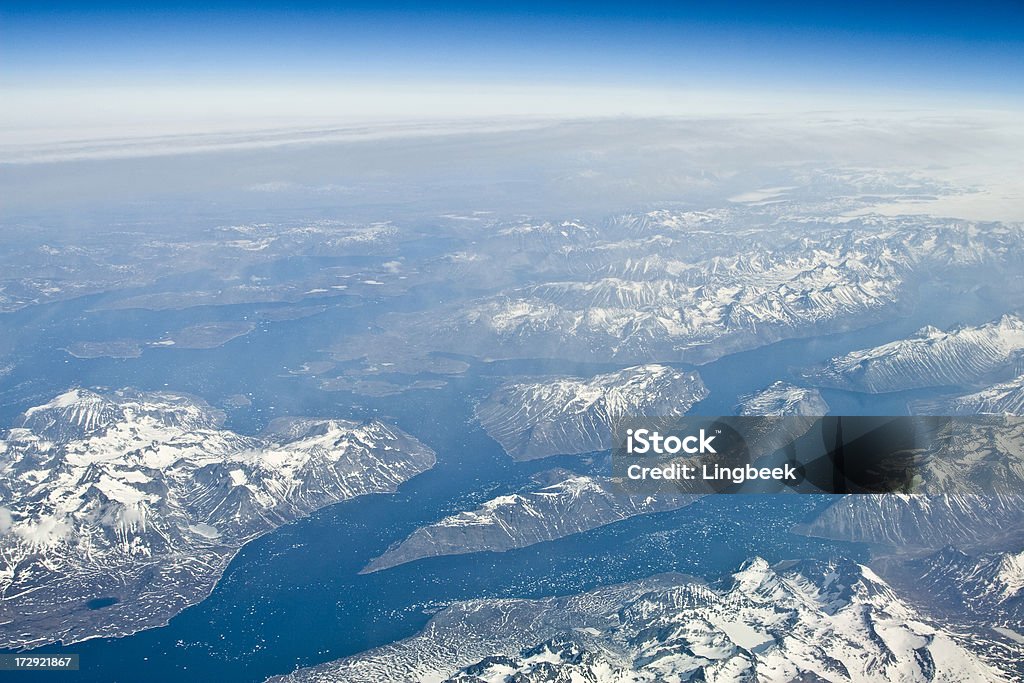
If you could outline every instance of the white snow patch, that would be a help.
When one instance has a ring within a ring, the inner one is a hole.
[[[52,516],[42,516],[36,523],[28,522],[14,526],[14,532],[26,542],[33,546],[48,546],[57,544],[68,536],[71,531],[71,526],[65,519]]]
[[[188,527],[190,531],[206,538],[213,539],[219,538],[221,534],[219,530],[214,526],[205,523],[199,522]]]

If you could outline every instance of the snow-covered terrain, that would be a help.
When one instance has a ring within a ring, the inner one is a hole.
[[[498,497],[487,501],[475,510],[461,512],[419,529],[399,544],[371,562],[364,571],[377,571],[427,557],[487,551],[504,551],[560,538],[639,515],[681,508],[693,502],[696,496],[682,494],[649,496],[630,495],[610,478],[576,475],[538,490]]]
[[[898,546],[937,548],[949,543],[966,548],[982,546],[1008,534],[1020,535],[1024,525],[1024,497],[1019,493],[996,495],[956,494],[934,496],[903,494],[852,495],[840,499],[802,529],[807,534],[829,538]]]
[[[950,547],[945,547],[931,555],[909,562],[907,568],[912,575],[910,579],[922,592],[926,592],[938,602],[962,613],[966,611],[976,618],[983,618],[991,625],[1008,627],[1020,631],[1024,625],[1024,552],[998,552],[972,556]]]
[[[1024,416],[1024,374],[1013,379],[996,384],[978,391],[942,400],[916,402],[911,406],[914,413],[950,415],[967,415],[984,414]]]
[[[869,568],[847,561],[810,561],[783,563],[774,567],[756,557],[718,585],[711,586],[688,576],[669,574],[571,596],[533,600],[481,599],[457,603],[435,615],[420,634],[399,642],[271,680],[280,683],[409,681],[475,683],[547,683],[553,681],[584,681],[595,683],[768,680],[842,682],[1009,681],[1009,677],[981,660],[956,637],[917,613]]]
[[[585,453],[611,448],[613,431],[618,422],[629,417],[675,417],[684,415],[694,404],[707,396],[707,390],[697,373],[681,371],[663,365],[643,365],[589,378],[555,377],[537,381],[506,384],[493,393],[477,407],[476,415],[488,434],[502,445],[505,451],[515,460],[528,460],[559,454]]]
[[[1017,316],[1008,314],[995,321],[979,326],[963,326],[947,331],[925,326],[914,336],[876,347],[852,352],[832,359],[826,367],[809,375],[811,380],[821,385],[872,393],[880,393],[927,387],[953,386],[978,383],[1002,375],[1016,376],[1024,367],[1024,320]]]
[[[949,634],[984,640],[994,627],[1017,633],[1010,588],[1024,528],[1021,460],[1007,457],[1024,432],[965,435],[949,453],[927,453],[906,494],[832,498],[820,504],[789,496],[821,515],[777,517],[772,499],[760,497],[738,524],[691,507],[678,534],[647,533],[674,518],[636,519],[690,503],[687,496],[619,491],[603,453],[558,459],[581,471],[535,474],[541,465],[492,457],[499,443],[513,460],[607,451],[621,420],[729,412],[751,461],[819,453],[815,416],[835,412],[901,411],[906,400],[951,400],[939,413],[1020,412],[1024,347],[1024,226],[951,212],[901,212],[900,205],[988,197],[990,188],[944,169],[931,143],[950,138],[948,116],[887,129],[857,118],[864,135],[828,142],[846,123],[830,113],[812,126],[738,120],[541,125],[536,135],[428,135],[409,141],[285,145],[281,157],[246,151],[244,168],[212,154],[158,161],[79,212],[72,197],[98,182],[73,170],[23,177],[43,201],[7,217],[0,259],[0,312],[11,324],[0,344],[0,391],[7,406],[33,405],[78,382],[182,387],[222,401],[234,424],[262,424],[265,416],[308,408],[319,415],[402,415],[446,451],[446,467],[391,501],[364,501],[245,551],[213,600],[200,604],[243,543],[327,504],[396,486],[434,463],[429,448],[384,423],[294,419],[254,437],[226,429],[217,410],[184,395],[73,391],[28,412],[0,442],[0,645],[19,647],[97,637],[82,649],[93,680],[259,678],[407,635],[444,604],[422,635],[318,670],[313,676],[357,680],[564,681],[653,680],[984,680],[990,676]],[[868,543],[872,551],[920,560],[910,582],[939,597],[957,584],[964,607],[985,607],[978,623],[949,624],[893,581],[910,610],[868,571],[845,562],[767,568],[760,560],[713,588],[686,577],[662,577],[550,600],[493,600],[510,590],[584,590],[610,575],[636,577],[682,566],[722,566],[722,551],[791,543],[820,560],[847,547],[820,537]],[[964,159],[990,158],[996,145],[971,123],[961,139]],[[473,568],[526,558],[512,585]],[[191,604],[190,614],[128,642],[103,639],[162,624]],[[969,561],[931,554],[947,543],[969,553]],[[908,133],[929,150],[908,162]],[[130,189],[160,178],[152,201]],[[799,519],[814,539],[784,536]],[[580,545],[595,559],[577,562],[569,552]],[[808,382],[797,373],[813,366],[827,369]],[[871,160],[880,145],[888,167]],[[164,180],[189,181],[171,193]],[[482,439],[474,419],[496,440]]]
[[[819,392],[815,389],[797,386],[778,380],[760,392],[741,397],[737,410],[737,415],[752,416],[822,416],[828,413],[829,407]]]
[[[480,241],[430,265],[430,278],[455,277],[480,285],[485,294],[464,297],[439,311],[395,315],[367,338],[346,339],[334,349],[340,359],[367,356],[376,361],[388,355],[425,355],[433,351],[457,352],[484,358],[541,358],[632,363],[679,361],[704,363],[741,350],[760,347],[784,339],[857,329],[914,309],[922,282],[943,282],[969,270],[995,282],[1011,282],[1019,271],[1024,235],[1019,228],[923,218],[826,218],[797,214],[778,215],[762,206],[704,211],[660,211],[614,218],[596,226],[578,222],[519,224],[478,236]]]
[[[434,465],[435,453],[412,437],[377,420],[362,423],[329,419],[287,419],[276,422],[258,439],[220,428],[222,415],[198,399],[169,393],[103,392],[74,389],[28,411],[0,445],[0,646],[22,647],[60,640],[66,643],[93,637],[122,635],[161,624],[183,608],[206,597],[237,550],[253,538],[326,505],[360,495],[394,490],[399,484]]]
[[[1024,675],[1024,554],[1020,550],[1024,543],[1018,540],[1010,551],[966,553],[949,545],[924,556],[908,558],[901,551],[875,561],[885,577],[910,601],[958,631],[971,633],[978,652],[987,660],[1002,663],[1011,674],[1011,679],[1020,680]]]

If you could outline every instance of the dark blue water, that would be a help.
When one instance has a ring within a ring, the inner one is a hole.
[[[97,639],[65,648],[49,647],[38,651],[79,653],[83,668],[74,678],[84,681],[180,681],[184,676],[199,680],[250,681],[349,654],[411,635],[424,625],[431,611],[449,601],[484,596],[534,596],[571,593],[672,569],[714,578],[732,570],[750,555],[761,554],[770,560],[839,554],[861,558],[863,551],[856,547],[793,536],[788,530],[826,503],[811,496],[723,496],[705,499],[686,509],[628,521],[569,538],[516,551],[429,559],[371,575],[357,574],[370,559],[423,524],[496,495],[527,485],[531,474],[571,459],[515,464],[470,419],[473,397],[501,378],[473,373],[441,390],[414,392],[398,398],[362,399],[357,410],[369,413],[386,408],[389,417],[439,451],[438,467],[403,486],[397,495],[370,496],[330,507],[253,542],[239,553],[210,597],[174,618],[168,626],[121,639]],[[326,413],[355,409],[340,396],[318,409]],[[289,410],[300,399],[290,396]]]
[[[485,596],[533,596],[579,592],[600,585],[675,570],[716,579],[754,554],[772,560],[840,555],[865,560],[864,548],[792,535],[791,526],[809,518],[830,501],[818,496],[712,496],[681,510],[626,521],[564,539],[514,551],[428,559],[368,576],[357,573],[369,560],[419,526],[497,495],[528,486],[532,474],[572,459],[556,458],[534,463],[512,463],[472,421],[472,403],[510,373],[597,370],[604,367],[522,361],[472,365],[471,371],[440,388],[381,398],[318,390],[316,381],[288,373],[331,345],[344,330],[362,329],[381,312],[340,300],[323,314],[298,320],[262,324],[251,334],[211,350],[148,349],[141,359],[71,359],[54,339],[153,338],[168,329],[251,315],[251,306],[174,311],[128,311],[82,314],[94,298],[7,317],[5,324],[24,325],[18,366],[2,385],[0,424],[73,384],[189,391],[217,405],[234,393],[252,397],[253,406],[229,413],[229,427],[253,433],[279,415],[377,416],[391,420],[438,451],[438,466],[403,486],[398,494],[366,497],[332,506],[256,540],[238,554],[209,598],[175,617],[167,626],[120,639],[97,639],[65,648],[45,647],[37,651],[79,653],[83,670],[72,676],[79,681],[258,681],[270,675],[329,660],[412,635],[426,623],[432,611],[450,601]],[[865,330],[809,340],[795,340],[732,356],[700,368],[711,395],[694,410],[706,414],[730,413],[737,397],[837,353],[902,337],[924,324],[978,323],[999,314],[967,297],[914,318],[898,318]],[[867,397],[839,392],[825,392],[834,412],[870,414],[903,413],[908,396]]]

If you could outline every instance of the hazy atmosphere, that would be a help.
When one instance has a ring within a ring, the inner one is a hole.
[[[1024,676],[1024,13],[1020,2],[922,3],[529,3],[490,7],[466,3],[0,3],[0,595],[0,670],[49,670],[53,679],[104,682],[514,683],[1014,681]],[[633,450],[634,443],[675,443],[676,450]]]

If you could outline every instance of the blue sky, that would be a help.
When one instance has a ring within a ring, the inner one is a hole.
[[[96,79],[128,82],[153,79],[174,82],[341,78],[374,80],[427,78],[451,81],[496,80],[520,83],[647,83],[659,85],[738,85],[765,83],[875,88],[973,90],[1020,89],[1024,76],[1024,2],[925,3],[921,2],[740,2],[727,3],[592,3],[539,2],[493,5],[453,2],[270,3],[262,2],[90,3],[3,3],[0,48],[4,81],[41,84]]]
[[[1024,96],[1024,1],[910,2],[867,0],[847,3],[813,2],[527,2],[512,4],[398,2],[312,3],[224,2],[106,3],[0,2],[0,86],[9,90],[15,103],[11,116],[26,121],[67,108],[102,121],[112,106],[150,116],[167,102],[193,104],[195,110],[228,117],[228,105],[216,105],[216,97],[234,89],[237,107],[264,110],[274,95],[284,117],[284,100],[309,102],[302,107],[334,112],[348,106],[316,99],[325,93],[342,93],[363,114],[416,109],[422,100],[386,102],[392,92],[431,87],[446,97],[459,88],[467,95],[496,87],[518,88],[509,100],[523,100],[525,87],[541,111],[551,93],[564,98],[571,89],[590,89],[579,101],[591,102],[597,89],[667,92],[791,93],[896,102],[915,97],[976,101],[981,106],[1017,105]],[[605,97],[611,102],[648,97],[634,94]],[[365,104],[371,99],[383,103],[376,109]]]

